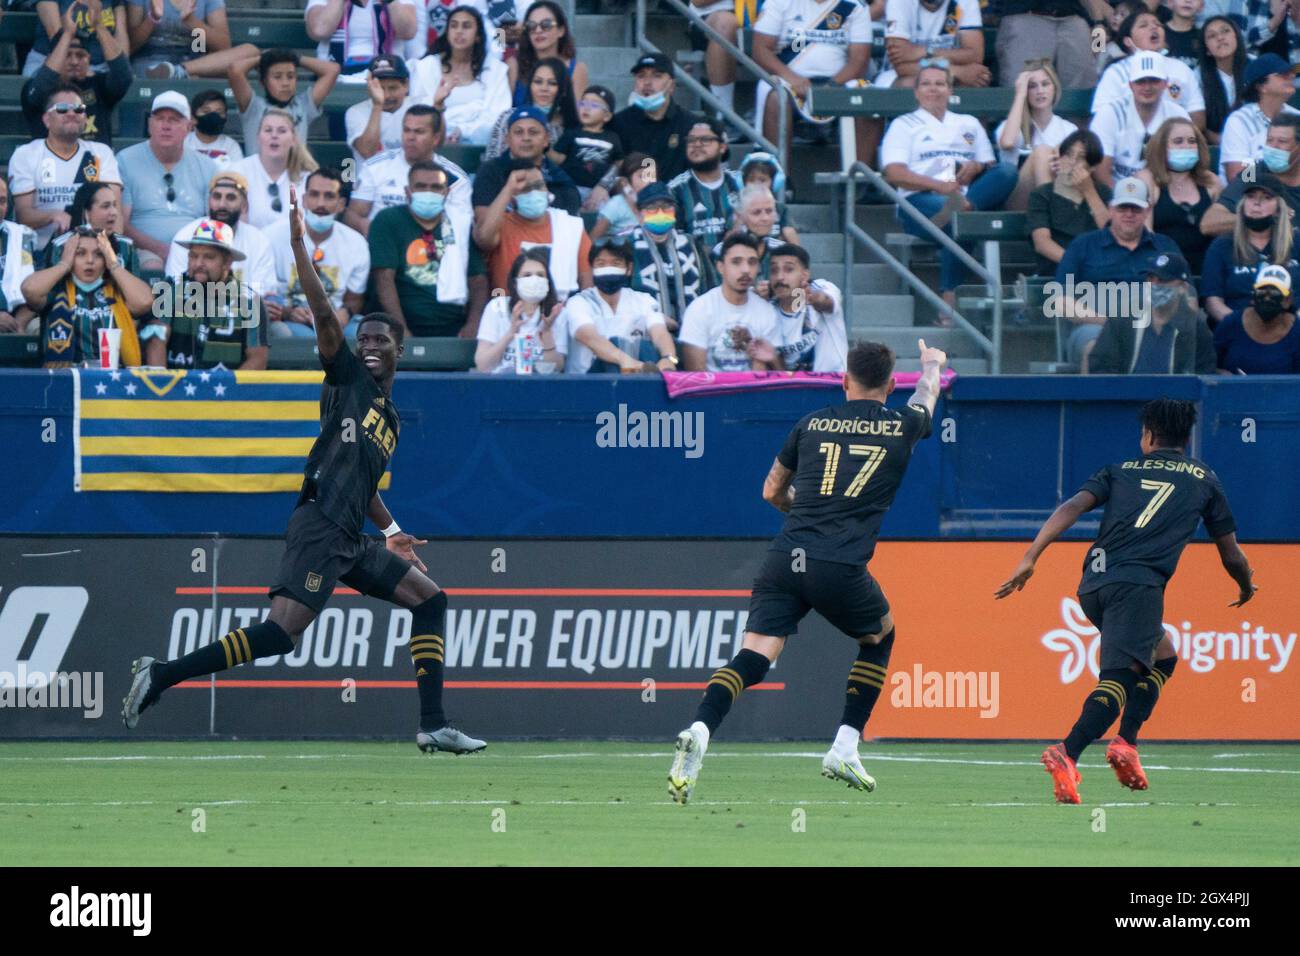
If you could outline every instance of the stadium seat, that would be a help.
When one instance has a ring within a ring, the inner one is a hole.
[[[0,366],[40,366],[39,336],[33,335],[0,334]]]
[[[412,337],[405,340],[406,349],[399,366],[402,371],[467,371],[473,364],[473,357],[476,346],[476,340],[451,337]],[[316,369],[320,367],[315,340],[301,338],[272,340],[268,366],[274,369]]]

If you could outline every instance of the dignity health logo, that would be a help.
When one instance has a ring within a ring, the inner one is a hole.
[[[1279,673],[1285,669],[1295,648],[1297,633],[1269,632],[1263,624],[1252,627],[1249,621],[1243,621],[1239,631],[1193,630],[1191,622],[1183,620],[1181,629],[1168,623],[1163,624],[1165,634],[1174,645],[1178,655],[1196,673],[1208,673],[1224,661],[1257,661],[1267,663],[1270,672]],[[1064,627],[1051,630],[1040,638],[1042,644],[1049,650],[1063,653],[1060,674],[1062,684],[1070,684],[1080,677],[1086,667],[1094,677],[1099,676],[1099,634],[1075,599],[1067,597],[1061,601],[1061,614]]]

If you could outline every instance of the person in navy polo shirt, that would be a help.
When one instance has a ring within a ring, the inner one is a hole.
[[[1068,358],[1084,372],[1088,371],[1088,357],[1109,315],[1100,313],[1108,303],[1127,302],[1133,307],[1139,304],[1139,296],[1109,294],[1116,288],[1099,289],[1101,283],[1134,283],[1130,288],[1136,291],[1149,274],[1153,260],[1160,255],[1180,255],[1177,245],[1169,238],[1152,232],[1144,227],[1150,198],[1145,183],[1133,176],[1117,182],[1111,201],[1111,220],[1105,228],[1080,235],[1068,245],[1056,272],[1060,313],[1075,325],[1068,342]]]

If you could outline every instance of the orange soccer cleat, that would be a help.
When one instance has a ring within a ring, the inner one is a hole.
[[[1045,749],[1041,757],[1041,762],[1052,777],[1055,797],[1058,803],[1080,804],[1077,786],[1081,779],[1074,761],[1069,758],[1061,744],[1055,744]]]
[[[1110,742],[1106,754],[1107,761],[1113,769],[1120,783],[1131,790],[1144,791],[1148,789],[1148,781],[1139,760],[1137,749],[1117,736]]]

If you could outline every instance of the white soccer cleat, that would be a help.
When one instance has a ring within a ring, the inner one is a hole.
[[[156,662],[152,657],[144,656],[134,661],[132,667],[132,683],[124,700],[122,714],[124,725],[129,729],[133,729],[137,726],[141,712],[156,702],[161,693],[155,691],[153,676],[153,667]]]
[[[681,732],[676,739],[674,759],[668,775],[668,789],[670,795],[676,803],[684,805],[688,802],[698,778],[703,759],[708,745],[708,736],[692,727]]]
[[[421,751],[432,754],[440,751],[461,754],[476,753],[486,749],[487,745],[484,741],[476,739],[451,726],[446,726],[433,731],[418,731],[417,736],[417,745]]]
[[[876,781],[865,770],[856,751],[848,754],[837,752],[835,748],[831,748],[823,759],[821,774],[826,778],[845,782],[849,787],[860,791],[871,792],[876,788]]]

